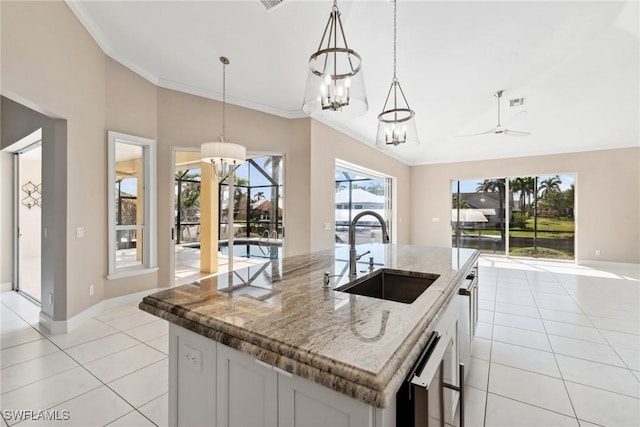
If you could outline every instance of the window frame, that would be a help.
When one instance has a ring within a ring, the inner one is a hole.
[[[108,270],[107,279],[111,280],[131,276],[151,273],[157,271],[157,239],[156,232],[157,210],[156,199],[157,195],[156,186],[156,140],[112,131],[108,131],[107,137],[108,143],[108,169],[107,173],[108,179],[107,203],[108,215]],[[117,142],[142,147],[143,177],[143,222],[142,227],[135,225],[117,226],[116,221],[116,165],[115,154]],[[116,246],[117,232],[129,229],[142,229],[143,241],[142,264],[128,267],[116,268]]]
[[[396,239],[395,232],[397,224],[397,198],[393,195],[397,194],[397,177],[373,170],[336,158],[334,166],[334,176],[336,170],[355,174],[360,177],[353,181],[363,180],[378,180],[382,181],[385,188],[384,199],[385,197],[384,208],[385,214],[388,234],[390,239],[390,243],[396,243]],[[345,210],[350,209],[349,202],[343,206]],[[365,207],[366,203],[362,205],[362,209],[370,209]],[[335,203],[335,194],[334,197],[334,206],[338,209]],[[355,208],[352,202],[351,209]],[[334,219],[334,228],[335,226],[335,217]]]

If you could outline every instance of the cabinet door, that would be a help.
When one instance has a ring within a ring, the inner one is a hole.
[[[330,389],[297,377],[292,377],[280,374],[278,382],[279,427],[362,427],[373,426],[374,412],[373,407]]]
[[[215,404],[216,396],[216,343],[211,340],[180,327],[169,323],[169,425],[173,427],[178,426],[194,426],[209,425],[216,415],[216,408]]]
[[[218,343],[217,348],[217,419],[216,426],[225,427],[242,427],[277,426],[278,414],[277,410],[278,374],[268,366],[261,365],[253,358],[245,354]]]

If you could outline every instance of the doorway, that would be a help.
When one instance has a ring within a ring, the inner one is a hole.
[[[236,168],[234,175],[234,219],[233,224],[234,236],[233,265],[235,269],[263,263],[282,257],[284,237],[283,214],[283,197],[284,157],[280,155],[261,155],[252,157]],[[172,227],[171,274],[172,286],[191,283],[209,275],[200,271],[201,251],[201,214],[206,216],[206,212],[201,212],[200,194],[203,173],[201,169],[200,152],[192,148],[173,148],[172,153],[172,192],[173,208],[171,214]],[[224,180],[218,184],[217,210],[218,222],[217,230],[218,236],[217,258],[218,272],[225,272],[229,265],[228,235],[230,226],[227,216],[229,201],[228,181]]]
[[[14,289],[39,302],[41,298],[41,274],[42,254],[41,235],[42,207],[42,143],[38,141],[14,153],[15,157],[14,162],[15,171],[14,188],[15,234],[15,263],[14,268],[15,272]]]
[[[173,167],[172,186],[173,190],[172,235],[173,242],[172,249],[173,263],[172,261],[173,271],[172,277],[174,286],[193,282],[201,279],[200,268],[200,187],[201,175],[200,152],[193,149],[173,149]]]

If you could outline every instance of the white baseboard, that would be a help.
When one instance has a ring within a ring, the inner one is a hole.
[[[41,311],[39,317],[39,323],[52,334],[59,334],[68,333],[102,312],[122,305],[140,302],[146,296],[166,288],[153,288],[147,290],[135,293],[104,300],[90,307],[67,320],[59,321],[55,321],[48,315]]]
[[[619,269],[632,270],[640,268],[640,264],[634,263],[626,263],[606,261],[582,260],[577,262],[578,265],[587,267],[604,268],[615,268]]]
[[[108,299],[103,301],[104,305],[104,310],[108,310],[122,305],[134,303],[139,303],[146,296],[153,293],[158,292],[168,288],[153,288],[150,289],[131,294],[121,296]]]
[[[53,334],[61,334],[70,332],[98,314],[104,311],[104,301],[102,301],[81,312],[67,320],[57,321],[53,319],[48,315],[46,313],[40,312],[39,323],[50,332]]]
[[[1,292],[8,291],[12,290],[12,284],[11,282],[8,282],[4,283],[0,283],[0,290]]]

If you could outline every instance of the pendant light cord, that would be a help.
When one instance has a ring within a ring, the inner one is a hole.
[[[396,44],[397,46],[397,35],[396,37],[397,31],[397,0],[394,0],[394,25],[393,29],[394,33],[393,42],[394,49],[393,50],[393,81],[397,81],[396,73],[397,51]]]
[[[223,62],[223,96],[222,117],[222,134],[223,140],[226,140],[225,125],[226,119],[225,121],[226,111],[226,65],[224,61]]]

